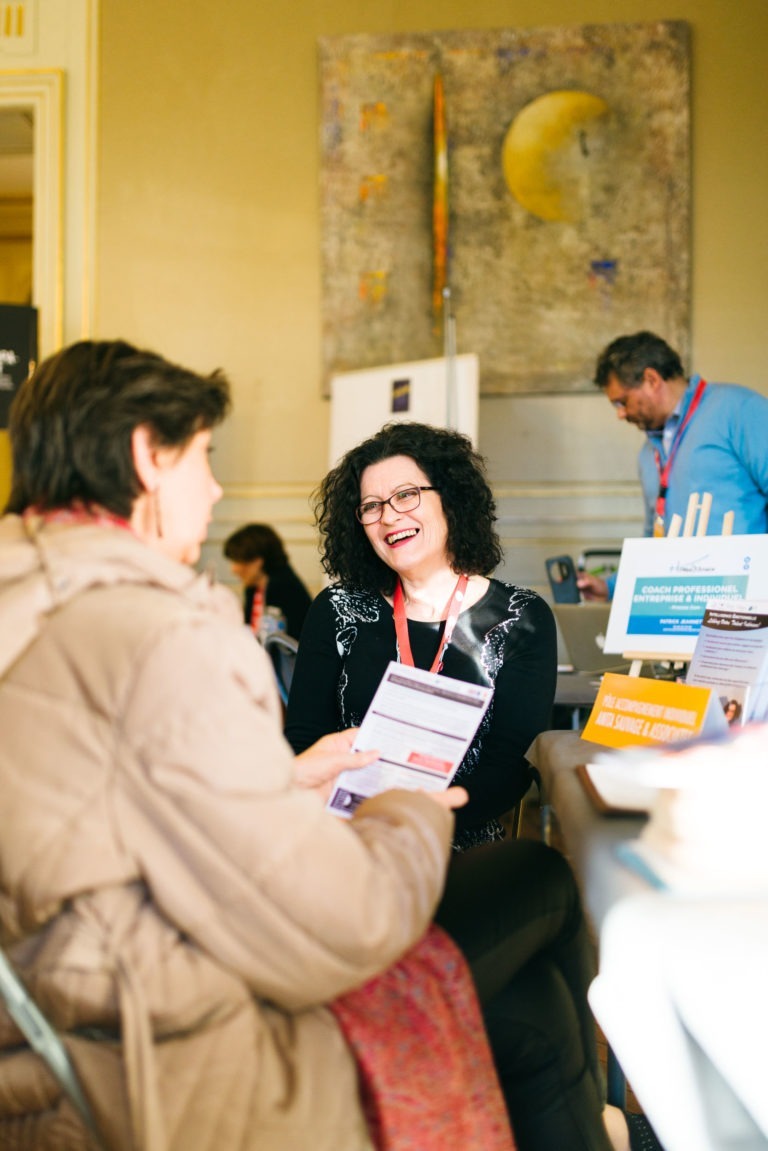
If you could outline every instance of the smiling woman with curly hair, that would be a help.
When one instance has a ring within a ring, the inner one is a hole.
[[[466,436],[456,432],[413,423],[398,422],[387,425],[377,434],[346,454],[322,482],[316,494],[315,513],[323,541],[322,563],[326,573],[339,581],[364,588],[376,587],[386,594],[393,592],[397,579],[396,571],[372,550],[363,525],[355,515],[361,496],[361,477],[367,467],[393,456],[406,456],[416,462],[440,496],[448,530],[447,552],[454,570],[483,576],[495,569],[502,560],[502,551],[494,525],[496,517],[493,495],[485,477],[484,462]]]
[[[296,750],[310,745],[319,735],[360,723],[390,659],[409,660],[396,636],[396,614],[402,610],[416,665],[429,669],[437,655],[445,675],[494,687],[494,700],[456,775],[469,792],[470,801],[457,817],[456,847],[464,848],[503,836],[500,817],[519,801],[530,783],[525,754],[534,737],[549,725],[556,678],[556,632],[550,607],[533,591],[488,577],[503,558],[495,523],[495,505],[482,458],[462,433],[413,422],[393,422],[346,453],[322,482],[316,494],[315,512],[322,540],[322,567],[335,582],[321,593],[307,616],[287,714],[287,736]],[[460,611],[452,635],[446,635],[445,620],[455,592]]]
[[[436,921],[492,975],[493,987],[478,985],[519,1151],[595,1151],[628,1146],[624,1117],[606,1108],[586,990],[594,974],[575,882],[564,857],[538,841],[504,838],[501,816],[520,800],[530,783],[525,751],[538,733],[549,726],[556,679],[556,633],[551,609],[534,591],[490,577],[503,556],[495,526],[495,506],[482,458],[465,435],[421,423],[391,423],[347,453],[321,483],[314,499],[325,571],[335,581],[314,600],[305,619],[287,711],[286,736],[297,752],[324,734],[360,724],[390,660],[493,688],[492,702],[455,776],[469,794],[469,803],[456,811],[454,851]],[[361,796],[340,788],[344,815],[363,807]],[[602,1120],[610,1117],[617,1137],[609,1139]]]

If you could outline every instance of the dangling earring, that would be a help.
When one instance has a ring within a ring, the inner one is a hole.
[[[163,538],[162,521],[160,498],[160,486],[158,485],[152,492],[156,535],[159,539]]]

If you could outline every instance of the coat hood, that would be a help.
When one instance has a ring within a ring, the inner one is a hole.
[[[140,541],[129,529],[98,523],[46,523],[41,517],[8,515],[0,519],[0,675],[4,674],[38,636],[47,616],[88,588],[126,583],[150,583],[182,594],[191,601],[212,606],[218,601],[219,609],[235,619],[240,619],[240,609],[235,596],[226,588],[213,584],[209,576],[202,576],[186,566],[169,559]]]

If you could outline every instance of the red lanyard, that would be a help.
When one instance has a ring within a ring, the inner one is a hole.
[[[444,656],[451,641],[453,632],[458,618],[468,582],[468,575],[462,574],[458,579],[445,610],[445,620],[441,642],[429,672],[438,672],[442,669]],[[401,583],[399,579],[394,592],[394,618],[400,661],[409,666],[415,666],[410,644],[405,606],[404,595]]]
[[[260,630],[264,607],[265,598],[263,590],[259,587],[255,587],[252,603],[249,623],[252,631],[258,636]]]
[[[670,475],[674,458],[685,429],[696,410],[703,394],[706,384],[705,379],[700,379],[686,412],[675,433],[666,462],[662,468],[660,451],[654,448],[654,457],[659,478],[659,487],[655,507],[654,535],[663,535],[666,500]]]

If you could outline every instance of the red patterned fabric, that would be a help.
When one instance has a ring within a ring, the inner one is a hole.
[[[394,966],[361,987],[330,1004],[357,1061],[364,1105],[376,1151],[514,1151],[515,1145],[483,1024],[472,978],[464,957],[444,931],[433,925],[422,940]]]

